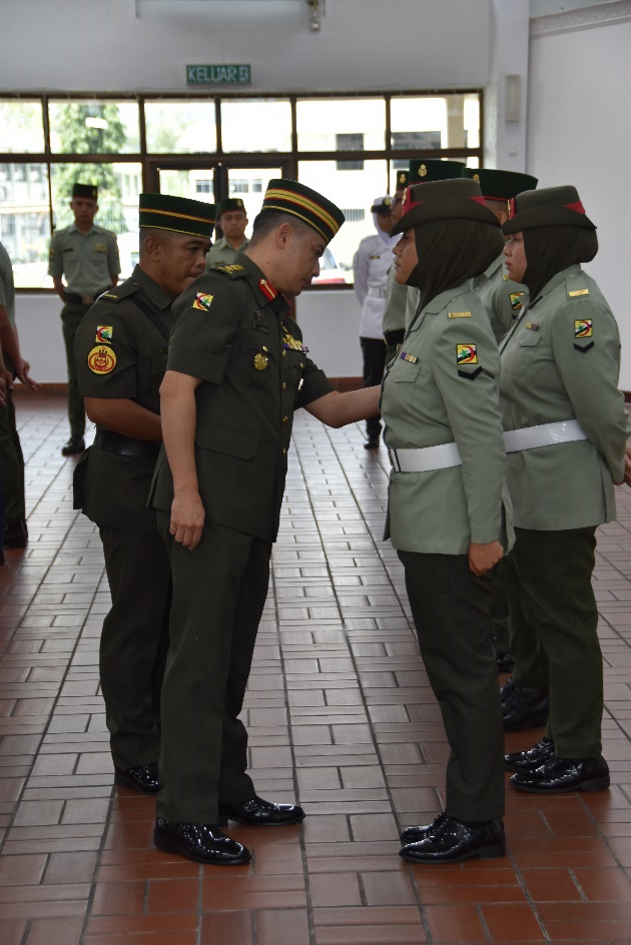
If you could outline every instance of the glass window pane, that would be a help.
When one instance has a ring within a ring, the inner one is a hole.
[[[470,148],[479,147],[480,119],[479,94],[474,93],[439,96],[407,97],[393,97],[391,101],[391,147],[396,150],[411,149],[433,150],[441,148],[466,147]]]
[[[93,183],[98,185],[98,211],[94,222],[115,233],[118,240],[122,271],[120,279],[127,278],[138,260],[138,210],[139,194],[142,188],[142,171],[140,163],[113,163],[109,164],[59,164],[51,166],[51,180],[53,199],[53,219],[56,228],[62,228],[73,222],[74,218],[69,205],[74,183]]]
[[[49,103],[49,115],[52,153],[98,154],[109,153],[134,153],[139,151],[139,116],[137,103],[126,101],[64,100]]]
[[[291,110],[289,101],[273,99],[237,99],[221,101],[222,141],[224,152],[286,152],[291,150]]]
[[[21,99],[0,101],[0,152],[27,153],[44,152],[43,108],[40,101],[26,101]]]
[[[159,168],[160,193],[197,200],[208,203],[215,203],[214,192],[213,167],[208,168],[178,169]]]
[[[382,150],[385,145],[385,101],[381,99],[370,99],[352,98],[346,99],[324,98],[298,101],[296,108],[297,122],[298,150],[305,151],[368,150]]]
[[[47,168],[45,164],[0,164],[0,238],[12,262],[16,287],[22,288],[43,287],[52,283],[46,281],[50,227]]]
[[[228,172],[229,190],[229,196],[242,198],[246,208],[249,223],[248,234],[254,219],[261,209],[265,191],[269,180],[281,178],[282,174],[281,168],[271,168],[229,168]]]
[[[342,281],[353,283],[352,265],[354,255],[361,239],[376,232],[370,208],[375,198],[387,194],[388,165],[385,160],[363,161],[363,170],[338,170],[336,161],[299,161],[299,181],[314,189],[335,203],[346,214],[346,221],[329,245],[335,266],[330,266],[331,259],[327,259],[327,268],[321,263],[321,275],[313,283]]]
[[[217,148],[217,141],[215,117],[215,106],[213,101],[168,100],[170,101],[145,101],[145,113],[147,152],[152,153],[198,153],[205,152],[214,153]]]

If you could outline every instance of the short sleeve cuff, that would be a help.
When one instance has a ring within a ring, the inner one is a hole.
[[[221,383],[224,375],[230,351],[230,346],[223,345],[223,351],[214,350],[210,352],[198,348],[176,345],[171,341],[169,348],[167,369],[215,384]]]

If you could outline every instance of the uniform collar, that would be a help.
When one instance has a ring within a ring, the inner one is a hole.
[[[132,281],[139,285],[144,294],[146,295],[154,307],[160,310],[167,310],[172,304],[173,300],[171,296],[151,278],[145,273],[139,264],[134,267],[131,277]]]
[[[74,221],[68,228],[69,232],[76,232],[83,236],[87,236],[93,233],[97,233],[101,231],[101,229],[98,225],[93,222],[90,229],[85,233],[80,230]]]
[[[247,279],[255,295],[257,302],[262,306],[278,300],[284,303],[288,312],[290,307],[286,297],[276,289],[267,279],[265,275],[255,263],[249,257],[242,253],[238,253],[234,263],[240,265],[245,269]]]
[[[536,299],[529,303],[529,311],[538,302],[543,298],[551,293],[557,287],[565,282],[568,277],[578,275],[581,271],[581,264],[575,263],[555,274],[543,287],[540,291]]]

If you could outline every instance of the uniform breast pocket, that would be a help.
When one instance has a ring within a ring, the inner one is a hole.
[[[502,368],[515,375],[523,374],[530,366],[537,353],[538,347],[543,337],[541,333],[526,329],[516,340],[516,343],[508,348],[505,354],[502,358]]]
[[[384,398],[399,404],[411,404],[416,390],[422,378],[422,370],[420,362],[407,362],[399,358],[388,372],[384,387]]]
[[[272,385],[277,374],[276,360],[270,345],[265,343],[267,339],[261,332],[245,332],[242,338],[240,358],[243,376],[251,386],[262,389]]]

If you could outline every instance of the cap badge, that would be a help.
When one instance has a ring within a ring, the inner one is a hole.
[[[426,165],[422,164],[421,163],[419,170],[419,177],[423,178],[423,177],[427,176],[428,172]]]
[[[478,173],[474,174],[472,178],[476,183],[480,184],[480,178],[478,174],[476,174]]]

